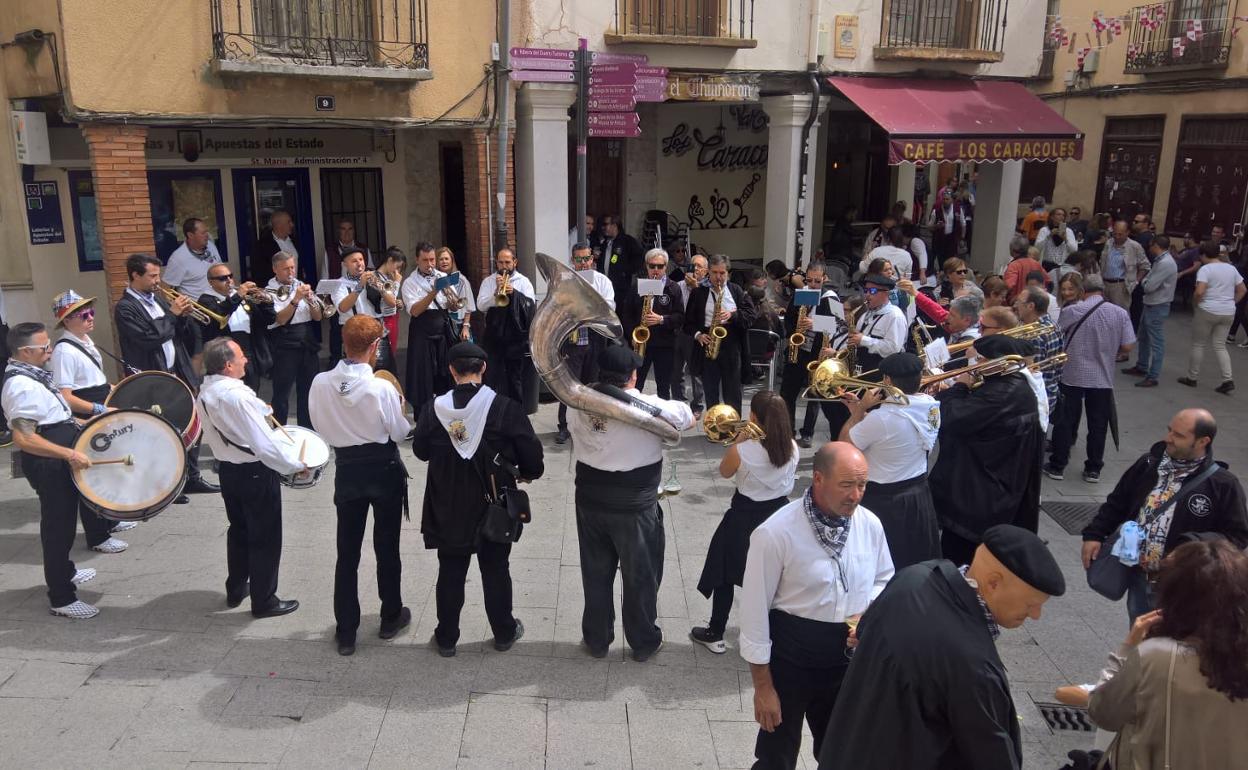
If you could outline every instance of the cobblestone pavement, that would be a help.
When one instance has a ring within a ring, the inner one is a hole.
[[[668,548],[659,608],[668,643],[649,663],[636,664],[618,640],[605,661],[591,659],[578,648],[582,597],[572,502],[570,451],[553,443],[554,407],[546,405],[534,421],[547,443],[547,475],[529,489],[536,518],[512,553],[516,614],[526,623],[526,636],[507,654],[490,647],[477,574],[470,573],[459,656],[443,660],[427,645],[436,621],[432,595],[437,561],[423,549],[416,520],[403,526],[404,599],[414,615],[411,629],[388,643],[376,638],[378,600],[371,592],[374,561],[366,552],[360,569],[364,620],[355,657],[339,658],[332,644],[332,577],[335,552],[332,474],[310,491],[285,490],[281,596],[302,601],[298,613],[261,621],[223,604],[225,515],[219,496],[199,495],[123,535],[131,547],[119,556],[88,552],[80,537],[72,557],[100,573],[80,594],[103,610],[95,620],[73,622],[49,616],[40,563],[37,503],[25,480],[0,479],[0,763],[9,767],[170,767],[249,764],[299,767],[748,768],[755,734],[749,669],[735,652],[736,626],[730,621],[730,654],[716,656],[688,641],[687,630],[708,617],[710,603],[694,590],[707,544],[733,490],[713,473],[722,449],[691,433],[667,458],[677,463],[684,492],[664,505]],[[1094,680],[1105,654],[1126,632],[1125,610],[1087,591],[1078,566],[1078,540],[1043,516],[1041,529],[1066,572],[1071,591],[1047,605],[1042,620],[1003,635],[1000,642],[1022,720],[1028,768],[1056,768],[1067,750],[1091,743],[1089,734],[1050,731],[1032,700],[1049,701],[1056,685]],[[1248,453],[1239,426],[1247,395],[1218,396],[1210,371],[1197,392],[1175,384],[1187,349],[1187,315],[1170,321],[1171,350],[1161,388],[1141,391],[1119,378],[1122,451],[1110,449],[1102,483],[1091,486],[1072,473],[1062,484],[1045,480],[1045,498],[1079,502],[1103,498],[1125,466],[1162,434],[1166,420],[1180,405],[1209,404],[1222,424],[1217,453],[1237,468]],[[414,512],[419,510],[425,469],[406,449]],[[1234,349],[1235,365],[1248,367],[1248,355]],[[807,737],[804,766],[813,769]],[[809,450],[799,472],[809,475]]]

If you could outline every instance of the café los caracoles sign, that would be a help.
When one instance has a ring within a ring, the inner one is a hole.
[[[1083,147],[1082,136],[1074,138],[1039,138],[1031,137],[1024,139],[1009,137],[975,138],[941,138],[937,137],[917,139],[890,137],[890,164],[905,162],[950,161],[1060,160],[1069,159],[1081,159]]]

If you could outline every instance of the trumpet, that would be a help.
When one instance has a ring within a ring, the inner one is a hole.
[[[258,287],[243,294],[244,298],[255,304],[274,304],[274,295],[268,290]]]
[[[201,324],[206,325],[216,323],[220,329],[225,329],[228,323],[228,317],[210,310],[192,299],[188,295],[184,295],[173,288],[162,282],[157,286],[168,302],[173,303],[179,298],[185,298],[189,304],[188,313],[192,319]]]
[[[870,390],[882,390],[886,395],[885,403],[909,404],[908,396],[897,387],[869,381],[851,376],[845,362],[837,358],[828,358],[817,365],[811,373],[810,384],[801,394],[802,398],[813,401],[839,401],[847,392],[860,396]]]
[[[735,443],[739,435],[743,432],[752,440],[762,440],[766,438],[766,434],[761,426],[749,419],[742,419],[737,411],[731,406],[724,403],[710,407],[702,418],[702,427],[708,439],[726,446]]]
[[[505,308],[509,306],[511,300],[510,295],[507,290],[510,288],[510,271],[502,271],[499,278],[496,279],[496,292],[494,298],[494,304],[496,307]]]
[[[644,359],[647,344],[651,336],[651,332],[650,328],[639,323],[632,331],[631,336],[634,350],[638,355]],[[641,313],[642,318],[652,312],[652,308],[653,296],[644,296]]]
[[[378,291],[393,294],[397,286],[397,282],[386,278],[380,273],[376,271],[372,271],[366,285]],[[370,271],[364,270],[359,275],[347,276],[358,283],[365,273]]]

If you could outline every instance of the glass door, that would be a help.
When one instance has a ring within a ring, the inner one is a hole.
[[[273,214],[282,209],[291,215],[294,225],[292,237],[298,252],[299,276],[301,280],[314,283],[317,277],[314,229],[310,198],[310,185],[308,169],[252,170],[233,170],[233,184],[236,213],[237,240],[244,276],[248,278],[251,255],[259,238],[267,233]]]

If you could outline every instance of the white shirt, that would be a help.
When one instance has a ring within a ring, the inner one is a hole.
[[[162,279],[165,283],[178,289],[195,299],[209,291],[207,272],[212,265],[221,263],[222,259],[214,243],[209,239],[203,259],[193,254],[185,241],[172,253],[162,273]]]
[[[404,416],[402,398],[391,384],[375,377],[372,368],[366,363],[353,363],[343,359],[332,369],[315,376],[309,392],[309,408],[313,426],[318,434],[332,447],[354,446],[373,443],[402,442],[412,427]]]
[[[128,287],[125,291],[139,301],[153,320],[165,317],[165,312],[153,295],[150,299]],[[162,351],[164,355],[166,369],[172,371],[175,365],[176,357],[175,347],[172,339],[165,341],[162,345]]]
[[[734,480],[737,491],[749,499],[760,502],[790,495],[795,484],[795,474],[799,459],[798,446],[793,442],[790,458],[785,464],[778,468],[771,463],[766,450],[758,440],[751,440],[735,445],[740,461]]]
[[[1063,264],[1068,256],[1078,251],[1078,245],[1075,232],[1067,225],[1065,239],[1055,245],[1051,238],[1052,230],[1046,225],[1038,231],[1035,244],[1040,251],[1040,262],[1051,262],[1059,265]]]
[[[475,306],[477,310],[485,311],[495,306],[494,300],[496,295],[499,277],[497,273],[492,273],[484,278],[477,294]],[[510,284],[514,293],[518,293],[536,301],[535,290],[528,278],[514,270],[510,276]]]
[[[435,291],[434,287],[437,279],[447,275],[435,268],[429,276],[421,275],[419,268],[408,275],[402,284],[400,294],[403,307],[410,312],[413,306],[429,294]],[[445,309],[445,298],[439,290],[437,294],[428,307],[435,309]]]
[[[356,296],[354,305],[347,310],[338,312],[339,325],[344,325],[351,318],[358,314],[380,319],[382,312],[367,298],[367,290],[362,287],[359,282],[344,276],[339,282],[336,289],[331,293],[331,302],[337,307],[350,294],[354,293],[356,289],[361,289]]]
[[[704,313],[704,322],[706,327],[709,328],[714,325],[714,310],[716,302],[716,290],[712,288],[708,293]],[[722,290],[722,299],[721,310],[724,312],[733,312],[737,310],[737,305],[729,288],[726,284]]]
[[[17,374],[10,370],[6,374],[0,398],[6,417],[10,423],[18,418],[32,421],[39,425],[50,425],[71,420],[72,412],[63,398],[46,387],[42,383],[23,374]]]
[[[607,276],[603,273],[592,269],[587,270],[577,271],[579,275],[587,280],[600,295],[605,300],[612,310],[616,309],[615,291],[613,285]]]
[[[895,305],[890,303],[876,309],[862,311],[856,321],[856,328],[864,335],[859,345],[871,353],[884,357],[904,350],[908,325],[905,313]]]
[[[203,423],[203,439],[211,448],[215,458],[223,462],[245,464],[259,461],[279,475],[288,475],[301,471],[305,465],[298,460],[298,448],[293,444],[274,442],[267,417],[273,412],[241,379],[235,379],[222,375],[208,375],[204,380],[197,400],[199,417]],[[223,435],[236,445],[249,448],[253,455],[225,442]]]
[[[468,278],[461,274],[460,282],[453,288],[460,301],[460,308],[456,311],[450,311],[453,318],[461,322],[467,315],[477,310],[475,294],[472,290],[471,284]]]
[[[1049,404],[1047,391],[1042,374],[1033,372],[1029,369],[1024,369],[1023,372],[1036,397],[1038,409],[1038,416],[1042,431],[1047,432],[1050,423],[1049,416]]]
[[[1048,311],[1043,315],[1050,320],[1056,328],[1060,314],[1060,307],[1057,299],[1053,294],[1046,291],[1049,301]]]
[[[68,339],[87,349],[92,356],[87,356],[78,348],[71,344],[58,344],[53,347],[49,368],[53,374],[55,387],[59,389],[67,388],[73,390],[99,386],[107,384],[107,378],[102,369],[102,359],[92,340],[88,337],[79,337],[66,330],[62,335],[61,339]]]
[[[754,531],[751,537],[741,594],[740,633],[739,645],[742,658],[753,664],[768,664],[772,656],[768,613],[773,608],[795,616],[823,622],[842,623],[848,618],[864,612],[893,576],[894,568],[881,522],[872,512],[860,505],[855,509],[848,537],[840,558],[848,591],[841,584],[841,571],[817,540],[804,510],[804,499],[799,498],[776,511]]]
[[[1219,261],[1203,265],[1197,270],[1195,282],[1207,284],[1205,293],[1199,304],[1200,309],[1213,315],[1235,315],[1235,287],[1244,282],[1237,269],[1231,264]]]
[[[865,273],[873,260],[882,258],[888,261],[893,267],[895,276],[908,279],[911,275],[913,266],[913,258],[909,251],[890,245],[882,245],[872,250],[861,262],[860,269]]]
[[[924,418],[930,426],[938,430],[940,423],[940,406],[934,398],[921,394],[908,395],[910,404],[906,407],[896,404],[886,403],[867,413],[863,420],[849,430],[850,441],[868,458],[868,481],[884,484],[908,480],[925,474],[928,469],[928,451],[924,447],[924,438],[912,419]]]
[[[909,247],[913,256],[917,257],[920,270],[925,271],[926,276],[923,285],[931,286],[935,286],[937,281],[936,271],[929,269],[929,257],[925,241],[920,237],[915,237],[910,240]]]
[[[573,449],[576,460],[599,470],[612,472],[627,471],[657,463],[662,456],[663,442],[659,436],[629,424],[592,415],[582,410],[568,410],[568,428],[573,440]],[[681,431],[691,428],[694,423],[691,409],[682,401],[660,399],[657,395],[644,394],[635,389],[624,390],[631,396],[661,409],[660,419],[665,420]]]
[[[228,318],[227,327],[230,332],[251,333],[251,320],[250,315],[244,307],[246,303],[244,302],[238,305]],[[205,293],[215,297],[220,301],[224,301],[237,294],[236,290],[231,290],[230,295],[224,295],[214,290],[210,290]]]
[[[315,299],[300,300],[292,316],[284,325],[289,326],[312,321],[310,301],[320,301]],[[288,295],[283,299],[278,297],[274,294],[274,313],[278,314],[287,308],[294,299],[296,292],[301,282],[295,278],[290,285]],[[283,284],[279,283],[276,278],[271,278],[267,285],[267,289],[279,290]],[[277,328],[280,324],[274,323],[266,327],[271,330]]]
[[[292,238],[290,236],[280,239],[274,235],[274,242],[278,245],[279,250],[296,258],[296,264],[298,261],[298,253]]]

